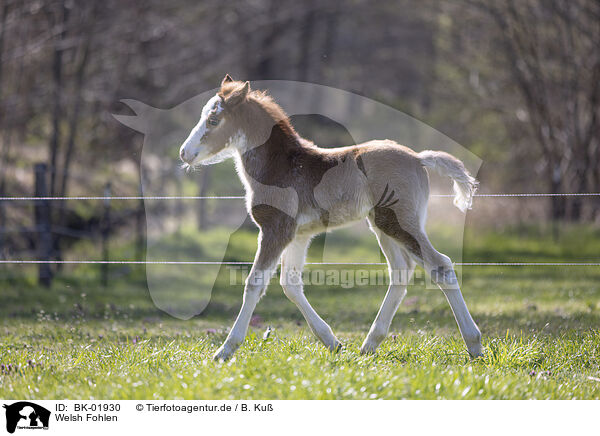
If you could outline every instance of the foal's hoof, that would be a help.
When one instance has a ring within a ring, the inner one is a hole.
[[[329,350],[329,351],[333,353],[337,353],[341,351],[343,348],[343,344],[338,340],[337,340],[331,344],[326,344],[326,346]]]
[[[473,350],[469,350],[469,354],[471,359],[476,359],[481,358],[483,357],[483,353],[480,347],[479,349]]]
[[[223,345],[217,350],[213,356],[213,360],[216,361],[226,361],[232,356],[233,352],[233,350],[229,350],[228,348]]]
[[[361,347],[360,352],[361,355],[370,354],[374,354],[377,348],[377,346],[373,344],[364,342]]]
[[[483,356],[483,348],[481,342],[481,335],[478,331],[473,337],[465,337],[465,344],[471,357],[475,358]]]
[[[381,343],[386,337],[386,334],[375,331],[376,332],[369,332],[362,345],[360,351],[361,355],[370,354],[374,354]]]

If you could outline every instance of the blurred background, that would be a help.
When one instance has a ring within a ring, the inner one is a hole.
[[[110,114],[134,115],[120,99],[134,99],[165,110],[217,86],[226,72],[241,80],[292,80],[310,82],[346,90],[389,105],[442,132],[482,159],[480,193],[591,193],[600,191],[600,3],[596,1],[539,0],[486,2],[477,0],[431,1],[291,1],[287,0],[219,1],[136,1],[2,0],[0,4],[0,197],[139,196],[143,135],[118,123]],[[140,200],[0,201],[0,260],[29,259],[145,259],[144,203]],[[600,196],[554,196],[550,197],[478,197],[467,218],[467,229],[492,235],[485,243],[473,237],[474,255],[464,260],[483,260],[488,246],[508,232],[527,235],[549,231],[548,245],[587,229],[597,230],[600,219]],[[241,184],[229,176],[232,167],[228,162],[185,176],[174,157],[163,170],[165,195],[243,195]],[[40,281],[48,286],[52,277],[63,272],[64,266],[29,267],[0,264],[0,279]],[[194,228],[183,231],[202,235],[218,227],[219,217],[210,201],[198,201]],[[251,260],[251,238],[247,249],[240,249],[229,259]],[[494,260],[522,260],[517,250],[492,256]],[[133,267],[110,267],[113,277],[130,274]],[[89,274],[107,283],[108,266]],[[317,131],[299,130],[322,139]],[[332,137],[327,145],[344,145]],[[181,238],[190,244],[201,240]]]

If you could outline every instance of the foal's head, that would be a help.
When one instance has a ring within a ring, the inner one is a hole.
[[[190,166],[198,165],[212,160],[220,153],[230,148],[243,146],[242,142],[239,121],[239,113],[247,102],[250,89],[249,82],[235,81],[227,74],[222,82],[219,92],[206,103],[202,110],[200,119],[180,148],[180,156],[184,163]]]

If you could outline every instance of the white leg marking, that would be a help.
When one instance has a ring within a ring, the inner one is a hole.
[[[387,335],[394,316],[406,293],[406,287],[414,269],[415,263],[405,252],[401,245],[390,237],[384,234],[375,228],[371,227],[373,231],[376,235],[381,248],[387,259],[390,278],[390,284],[384,300],[366,338],[362,345],[361,350],[362,354],[374,352]]]
[[[479,329],[470,314],[460,290],[457,285],[456,285],[449,289],[442,288],[443,291],[450,305],[459,328],[460,332],[471,355],[475,357],[482,355],[481,334]]]
[[[471,356],[478,356],[482,355],[481,334],[479,329],[471,316],[461,293],[454,269],[451,261],[449,257],[435,250],[425,233],[422,229],[420,232],[412,235],[418,240],[422,255],[422,265],[429,274],[432,280],[444,293],[453,313],[461,334]]]
[[[222,346],[216,352],[213,357],[215,360],[228,359],[235,351],[243,341],[246,335],[252,314],[258,302],[265,291],[277,265],[277,261],[281,253],[282,249],[276,249],[272,243],[265,244],[264,238],[262,234],[259,237],[259,245],[254,262],[253,266],[247,279],[245,286],[242,306],[231,330]]]
[[[326,347],[333,351],[337,350],[342,345],[333,333],[331,328],[315,311],[306,298],[303,291],[302,276],[302,272],[309,240],[307,239],[296,239],[286,248],[282,256],[282,269],[280,281],[285,294],[300,310],[307,322],[311,330],[321,341]]]
[[[453,313],[461,334],[470,354],[475,357],[482,355],[481,334],[467,307],[459,287],[458,281],[450,258],[436,251],[432,247],[433,261],[425,263],[426,270],[430,271],[432,279],[444,293]]]
[[[217,351],[214,356],[215,361],[221,359],[226,360],[234,353],[245,338],[250,321],[257,304],[263,294],[274,271],[276,264],[270,268],[263,270],[252,270],[246,282],[241,309],[224,343]]]

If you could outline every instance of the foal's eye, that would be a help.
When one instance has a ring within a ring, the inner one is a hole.
[[[220,119],[214,116],[212,116],[207,119],[207,123],[212,126],[216,126],[219,124],[220,120]]]

